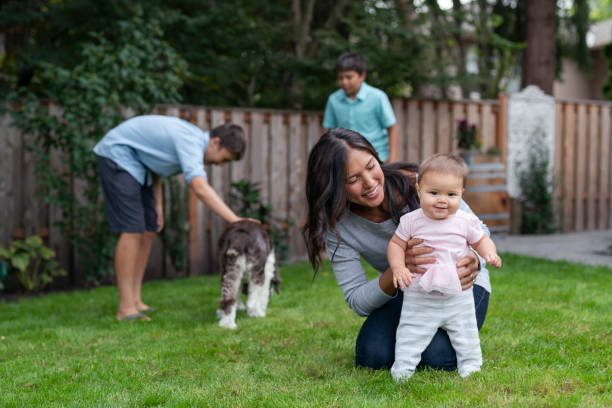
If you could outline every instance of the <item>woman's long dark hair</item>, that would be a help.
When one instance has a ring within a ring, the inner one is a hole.
[[[315,145],[309,154],[306,182],[306,195],[308,207],[307,221],[303,229],[304,236],[310,261],[316,274],[322,260],[321,255],[325,247],[325,239],[328,229],[332,231],[340,243],[340,235],[337,229],[337,223],[341,217],[347,210],[350,204],[346,196],[345,187],[345,172],[349,149],[356,149],[365,151],[374,156],[381,166],[385,178],[384,187],[385,196],[388,202],[390,216],[397,225],[404,212],[419,208],[418,198],[416,190],[405,173],[406,170],[416,172],[417,166],[404,163],[382,164],[376,152],[369,142],[357,132],[342,128],[335,128],[327,130]]]

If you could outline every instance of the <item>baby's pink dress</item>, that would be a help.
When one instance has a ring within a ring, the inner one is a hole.
[[[468,245],[476,244],[484,235],[479,219],[474,215],[459,209],[456,214],[444,220],[435,220],[426,216],[421,208],[402,216],[395,234],[406,242],[411,238],[420,238],[424,240],[423,245],[433,248],[433,255],[436,259],[436,263],[429,265],[424,265],[427,269],[425,274],[416,276],[413,280],[413,286],[427,293],[439,293],[449,295],[461,293],[461,285],[457,273],[456,263],[470,252]]]

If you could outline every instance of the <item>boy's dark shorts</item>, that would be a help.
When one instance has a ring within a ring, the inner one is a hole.
[[[157,230],[157,215],[155,209],[155,202],[152,186],[143,186],[130,174],[110,159],[98,155],[98,169],[104,194],[107,219],[112,232],[127,233],[142,233]]]

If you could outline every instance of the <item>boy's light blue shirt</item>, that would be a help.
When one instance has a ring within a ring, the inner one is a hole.
[[[341,88],[329,96],[326,106],[323,123],[323,128],[343,127],[360,133],[370,142],[378,153],[381,160],[387,160],[389,156],[389,141],[387,128],[396,123],[396,119],[388,97],[383,91],[369,85],[364,81],[361,85],[360,89],[356,96],[355,100],[351,100]]]
[[[147,170],[163,178],[183,172],[188,183],[196,176],[207,177],[204,167],[204,154],[210,139],[209,132],[204,132],[196,126],[186,121],[176,117],[156,115],[146,115],[131,118],[109,131],[92,150],[98,155],[112,160],[134,177],[142,185],[151,184],[151,180],[147,176]]]

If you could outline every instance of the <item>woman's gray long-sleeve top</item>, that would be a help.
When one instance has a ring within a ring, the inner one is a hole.
[[[353,213],[349,212],[338,224],[338,229],[341,239],[339,246],[337,239],[333,232],[328,231],[326,239],[326,248],[336,279],[342,290],[346,301],[351,309],[361,316],[366,316],[383,305],[392,298],[381,289],[379,283],[379,277],[369,281],[361,264],[361,256],[375,269],[381,273],[389,268],[387,257],[387,246],[397,227],[391,219],[378,223],[372,222]],[[476,280],[476,284],[491,292],[489,273],[485,266],[485,260],[480,258],[481,267]],[[459,209],[473,213],[467,204],[462,201]],[[489,234],[488,228],[481,222],[484,231]]]

